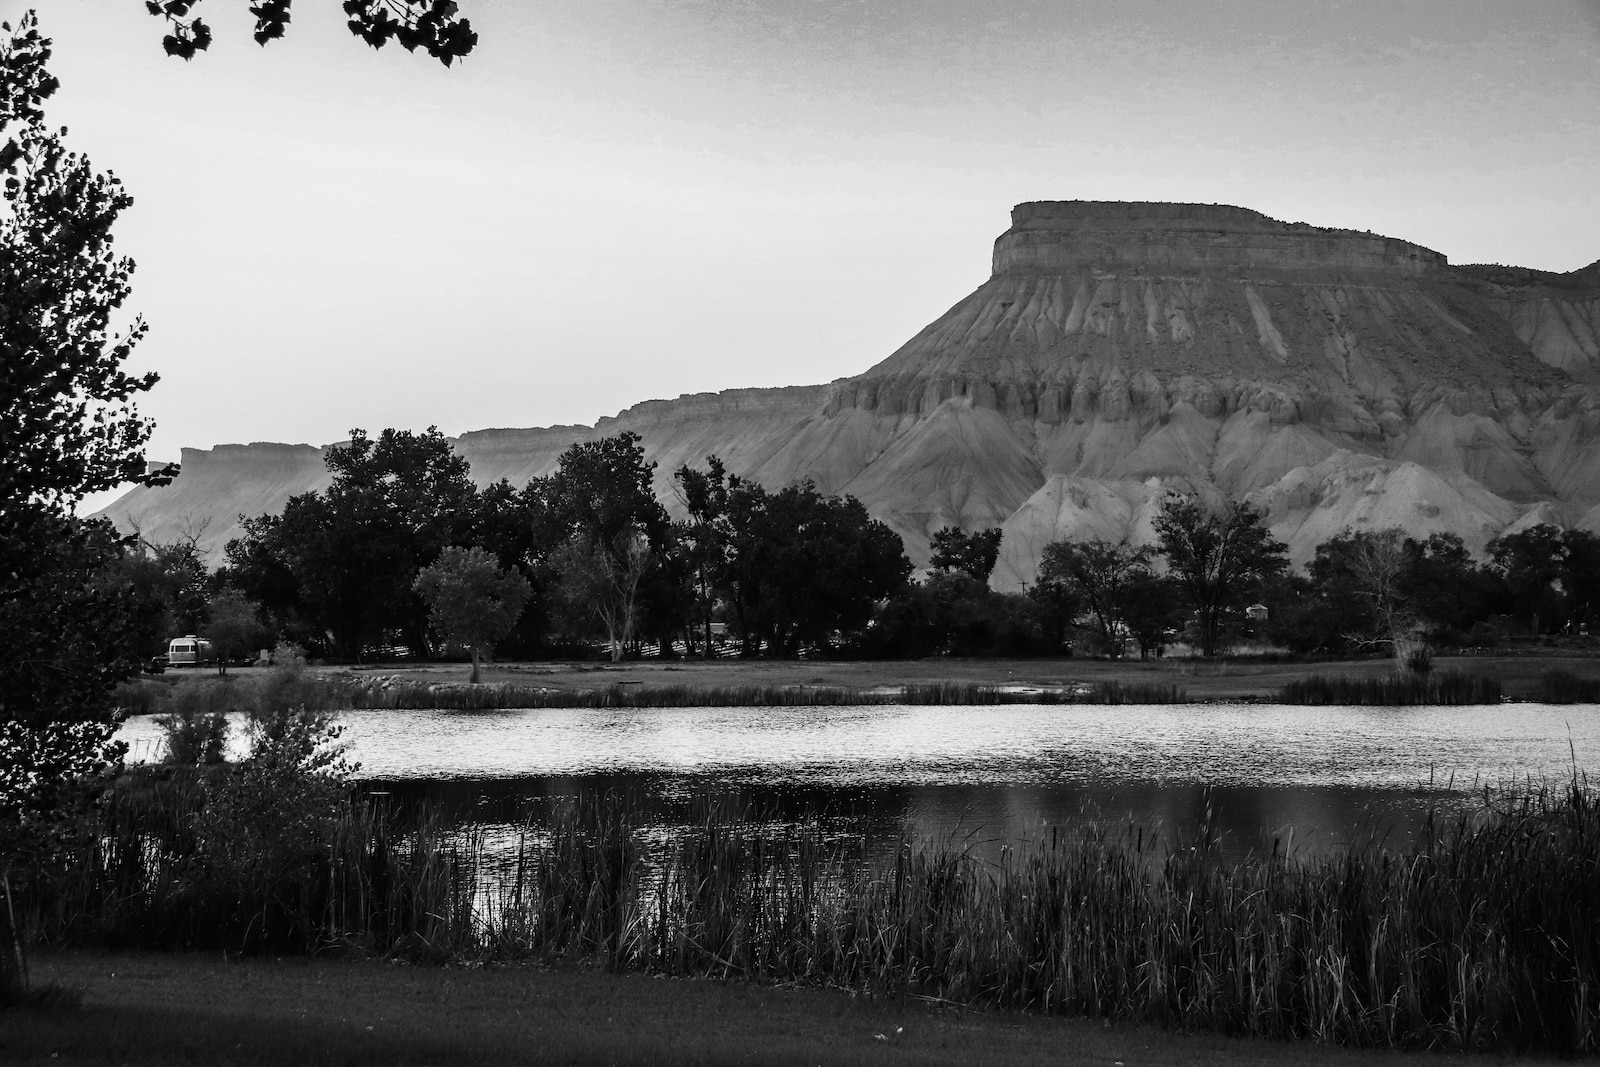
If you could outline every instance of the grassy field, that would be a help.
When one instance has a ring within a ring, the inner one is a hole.
[[[34,978],[83,990],[81,1008],[0,1012],[0,1061],[8,1064],[407,1065],[436,1064],[1006,1064],[1247,1065],[1280,1063],[1416,1067],[1444,1062],[1438,1054],[1376,1051],[1167,1032],[1120,1023],[955,1009],[917,1001],[865,999],[837,991],[615,975],[593,968],[432,968],[368,960],[262,958],[228,962],[215,956],[70,952],[42,954],[34,960]],[[1555,1062],[1478,1055],[1474,1063]]]
[[[1393,661],[1387,658],[1313,662],[1273,662],[1245,659],[1216,662],[1187,659],[1113,661],[1075,659],[1005,660],[930,659],[902,661],[638,661],[623,663],[511,663],[486,665],[482,681],[566,690],[600,688],[614,685],[719,687],[738,686],[832,686],[864,688],[955,682],[983,685],[1053,688],[1113,681],[1135,684],[1176,685],[1194,701],[1271,700],[1284,685],[1314,674],[1337,677],[1376,678],[1393,673]],[[1498,677],[1510,699],[1534,699],[1542,672],[1563,669],[1583,678],[1600,678],[1600,653],[1543,651],[1520,655],[1439,656],[1433,669]],[[382,665],[354,670],[355,675],[385,674],[428,683],[466,683],[469,669],[465,663]],[[330,672],[345,672],[351,668],[326,668]]]

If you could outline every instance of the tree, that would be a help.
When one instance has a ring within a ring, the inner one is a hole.
[[[153,544],[137,538],[123,550],[102,575],[101,582],[105,587],[125,591],[137,618],[138,650],[142,657],[151,657],[166,650],[168,641],[174,635],[197,633],[207,616],[207,606],[212,590],[212,576],[207,573],[200,550],[194,542],[185,540],[167,544]]]
[[[111,228],[131,200],[116,179],[97,173],[84,155],[67,152],[58,133],[45,127],[42,108],[59,84],[46,70],[52,51],[31,13],[0,31],[0,170],[5,174],[0,226],[0,897],[0,999],[26,984],[19,935],[10,925],[10,891],[15,878],[39,869],[65,847],[100,778],[119,764],[123,747],[111,740],[120,717],[110,695],[116,682],[138,667],[137,640],[127,590],[103,579],[123,548],[107,524],[73,519],[71,509],[85,494],[129,481],[151,485],[141,453],[152,426],[138,415],[133,398],[155,384],[155,375],[130,376],[121,368],[145,329],[137,321],[121,336],[111,333],[110,318],[128,296],[132,263],[111,250]]]
[[[1125,595],[1129,583],[1135,578],[1150,578],[1149,564],[1152,554],[1148,547],[1135,548],[1126,541],[1114,543],[1099,538],[1079,544],[1063,540],[1049,543],[1041,556],[1040,581],[1045,583],[1064,582],[1073,585],[1096,619],[1106,648],[1113,655],[1120,655],[1125,642],[1123,621]]]
[[[874,608],[904,586],[912,570],[900,537],[879,520],[872,519],[860,501],[851,496],[826,497],[808,480],[770,494],[754,483],[742,481],[730,489],[729,512],[732,535],[728,594],[736,612],[747,655],[763,644],[775,655],[796,655],[804,646],[831,647],[837,635],[854,639],[870,622]]]
[[[1194,610],[1198,640],[1203,656],[1214,656],[1223,645],[1228,614],[1252,600],[1265,580],[1281,574],[1287,567],[1286,548],[1269,534],[1258,512],[1243,502],[1232,503],[1219,511],[1210,511],[1195,498],[1169,497],[1154,520],[1160,550]]]
[[[1487,545],[1493,568],[1498,572],[1511,599],[1513,611],[1537,634],[1587,621],[1600,594],[1600,537],[1584,530],[1564,530],[1549,524],[1541,524],[1495,539]]]
[[[275,585],[285,572],[293,576],[299,609],[332,640],[341,655],[355,660],[388,629],[398,630],[408,646],[421,655],[429,651],[426,608],[412,586],[417,572],[435,561],[444,547],[469,544],[480,507],[466,460],[454,454],[447,439],[433,426],[421,435],[386,428],[375,441],[355,428],[347,445],[330,449],[324,460],[334,479],[327,490],[292,497],[279,517],[264,516],[245,525],[246,535],[227,546],[232,578],[271,607],[284,595]]]
[[[268,647],[276,637],[271,627],[262,620],[259,606],[237,591],[227,590],[212,598],[208,605],[208,621],[198,629],[198,635],[212,642],[217,659],[219,674],[225,674],[230,659],[237,658],[253,650]]]
[[[444,641],[468,647],[472,659],[470,684],[478,684],[481,652],[506,636],[513,629],[531,594],[530,584],[519,572],[503,570],[492,555],[481,548],[446,548],[435,562],[419,572],[414,585],[429,607],[431,625]]]
[[[1514,612],[1535,636],[1544,633],[1561,613],[1562,582],[1566,553],[1561,529],[1552,525],[1541,523],[1491,541],[1487,547],[1493,567],[1501,574],[1511,595]]]
[[[718,588],[724,581],[729,560],[731,533],[729,526],[729,489],[725,466],[715,455],[708,455],[706,471],[698,471],[685,464],[673,473],[688,518],[678,528],[675,540],[691,588],[690,619],[702,627],[706,659],[712,658],[714,651],[712,626]]]
[[[997,561],[1002,535],[1002,528],[996,527],[967,534],[958,527],[947,526],[935,532],[931,541],[930,568],[936,571],[961,571],[981,583],[987,582]]]
[[[645,462],[640,436],[628,430],[614,436],[572,445],[559,457],[557,470],[547,482],[546,496],[553,519],[570,535],[577,532],[589,544],[627,545],[626,533],[642,532],[653,551],[661,548],[670,519],[653,492],[652,477],[656,464]]]
[[[1026,595],[1033,607],[1035,618],[1049,648],[1053,651],[1060,651],[1066,645],[1068,634],[1083,611],[1084,605],[1076,584],[1067,579],[1064,572],[1048,574],[1041,573],[1035,583],[1026,589]]]
[[[1148,659],[1150,653],[1164,648],[1169,630],[1176,625],[1179,613],[1179,591],[1168,576],[1156,574],[1146,566],[1131,571],[1123,584],[1119,599],[1119,615],[1123,624],[1138,646],[1141,660]]]
[[[674,596],[673,582],[659,580],[672,524],[653,490],[654,463],[645,461],[639,436],[629,430],[614,436],[575,444],[560,455],[557,471],[546,480],[542,489],[557,550],[552,562],[569,620],[594,619],[603,624],[614,659],[631,648],[639,622],[650,617],[659,623],[661,614],[675,606],[661,602]]]
[[[410,52],[419,48],[448,67],[456,59],[470,54],[478,39],[468,19],[458,17],[458,5],[452,0],[344,0],[342,7],[352,33],[376,49],[394,39]],[[172,31],[162,39],[166,54],[187,60],[208,48],[213,38],[209,27],[193,12],[201,0],[146,0],[148,12],[167,21]],[[283,36],[291,18],[292,0],[256,0],[249,9],[257,18],[253,38],[260,46]]]
[[[642,532],[624,530],[610,543],[586,540],[581,534],[574,534],[553,559],[553,565],[558,575],[559,595],[569,620],[597,622],[604,630],[613,662],[620,661],[632,640],[639,617],[639,594],[642,581],[652,562],[648,541]]]

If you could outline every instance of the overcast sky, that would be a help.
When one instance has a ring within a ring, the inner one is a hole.
[[[115,171],[137,200],[116,231],[119,246],[138,261],[132,305],[152,327],[133,364],[163,376],[141,408],[158,421],[151,456],[176,459],[180,447],[260,440],[330,443],[356,427],[466,430],[593,421],[642,400],[728,387],[818,383],[866,370],[986,278],[991,247],[1015,202],[1042,199],[1139,199],[1240,204],[1286,220],[1371,230],[1441,250],[1454,262],[1495,261],[1566,272],[1600,259],[1600,0],[629,0],[460,0],[482,43],[456,70],[393,46],[375,53],[345,31],[336,0],[297,0],[288,37],[262,50],[251,42],[246,0],[206,0],[198,10],[216,30],[213,49],[187,64],[162,54],[163,25],[137,0],[0,0],[6,18],[36,5],[63,85],[47,113],[100,168]]]

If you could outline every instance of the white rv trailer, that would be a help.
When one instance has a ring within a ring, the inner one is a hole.
[[[191,634],[183,637],[170,639],[168,653],[168,665],[172,667],[192,666],[197,667],[211,664],[216,660],[212,644],[209,640],[199,638],[195,635]]]

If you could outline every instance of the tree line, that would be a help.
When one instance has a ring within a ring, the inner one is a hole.
[[[1396,530],[1346,532],[1321,545],[1304,573],[1295,573],[1258,512],[1243,502],[1213,508],[1192,497],[1169,496],[1155,517],[1152,544],[1062,539],[1044,547],[1036,581],[1022,593],[999,593],[988,586],[1002,544],[1000,529],[936,531],[927,573],[916,578],[900,538],[853,497],[826,495],[808,480],[776,491],[729,472],[716,456],[672,472],[681,518],[673,520],[653,492],[654,469],[633,432],[570,446],[551,473],[517,488],[503,480],[480,489],[441,433],[352,431],[350,444],[329,451],[330,487],[293,497],[279,514],[246,519],[217,573],[207,574],[196,539],[130,550],[110,578],[133,592],[152,654],[172,633],[201,632],[226,656],[288,640],[318,656],[351,661],[400,654],[429,658],[460,651],[477,663],[484,654],[529,657],[586,655],[599,646],[614,659],[643,655],[846,655],[879,658],[936,656],[1160,655],[1177,640],[1210,657],[1246,641],[1310,655],[1391,652],[1403,662],[1437,647],[1492,643],[1502,633],[1575,631],[1589,622],[1600,593],[1600,537],[1539,525],[1498,538],[1480,563],[1453,534],[1414,539]]]

